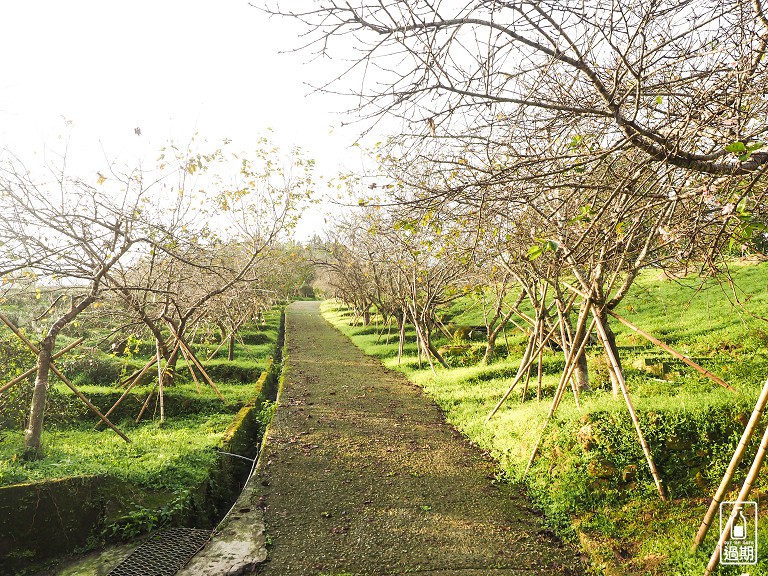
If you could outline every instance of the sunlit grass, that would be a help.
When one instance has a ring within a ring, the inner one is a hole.
[[[702,364],[739,390],[733,395],[687,367],[675,365],[667,380],[659,380],[632,366],[634,360],[649,357],[667,360],[671,357],[616,321],[610,321],[619,343],[633,404],[645,423],[656,414],[666,414],[680,422],[693,421],[705,426],[708,419],[735,412],[748,415],[768,372],[768,288],[768,263],[734,269],[735,289],[709,281],[703,285],[696,279],[664,280],[657,271],[645,272],[616,311],[631,322],[688,355],[699,358]],[[595,563],[616,565],[616,554],[628,556],[620,571],[627,574],[701,574],[715,543],[716,527],[696,555],[691,556],[688,551],[714,488],[711,484],[695,495],[662,503],[647,478],[630,492],[610,491],[602,497],[596,489],[568,483],[568,475],[555,482],[549,470],[567,470],[569,455],[555,456],[556,452],[539,457],[527,480],[553,521],[562,530],[566,521],[588,541]],[[523,337],[510,329],[508,358],[505,339],[500,339],[497,361],[490,366],[437,367],[434,374],[425,361],[418,368],[414,331],[408,330],[406,352],[398,366],[396,328],[392,330],[389,346],[372,329],[349,326],[351,316],[335,302],[325,302],[322,308],[326,317],[366,353],[381,358],[385,365],[402,372],[438,402],[450,422],[498,460],[501,468],[511,479],[519,479],[542,429],[559,376],[556,353],[552,353],[543,372],[543,399],[520,402],[521,382],[496,416],[487,423],[487,417],[515,376],[522,350]],[[578,410],[572,395],[567,393],[548,429],[575,435],[585,414],[606,414],[626,423],[627,408],[622,398],[614,399],[604,384],[580,396],[582,407]],[[454,302],[445,317],[456,324],[481,324],[480,308],[466,299]],[[711,463],[710,475],[716,484],[739,437],[715,439],[720,443],[732,446]],[[761,554],[761,564],[748,570],[750,575],[768,574],[768,555]],[[768,547],[768,517],[761,517],[760,543]],[[600,384],[595,369],[599,351],[589,352],[593,384]],[[767,481],[761,477],[753,497],[760,499]],[[535,396],[536,378],[534,369],[527,398]],[[743,574],[736,568],[730,571],[722,569],[717,574]],[[633,450],[638,451],[635,437],[627,435]],[[645,463],[641,453],[637,462],[643,474]],[[735,293],[745,307],[733,305]],[[665,450],[663,446],[652,446],[652,450]],[[673,496],[679,487],[670,485]]]
[[[22,435],[19,431],[6,433],[0,443],[0,485],[82,475],[107,475],[151,488],[181,489],[197,485],[204,480],[218,457],[214,450],[232,419],[231,414],[209,414],[173,418],[160,427],[159,422],[148,421],[125,429],[132,442],[127,443],[111,430],[96,432],[91,427],[44,433],[45,457],[39,460],[23,460],[21,451]]]
[[[273,310],[266,314],[266,326],[244,326],[238,337],[243,341],[235,346],[235,361],[226,361],[226,344],[223,348],[224,359],[219,356],[207,363],[204,359],[216,348],[213,344],[196,347],[198,355],[225,401],[221,400],[216,390],[196,371],[199,387],[194,382],[183,359],[179,361],[175,383],[165,388],[164,403],[166,414],[165,422],[161,424],[156,382],[134,386],[112,420],[132,441],[128,444],[110,429],[94,430],[99,419],[80,403],[63,383],[54,380],[52,385],[67,401],[56,406],[66,410],[54,425],[47,426],[43,434],[43,459],[26,461],[23,457],[23,434],[21,430],[3,430],[0,434],[0,485],[85,475],[108,475],[143,487],[182,490],[198,486],[216,464],[218,456],[214,450],[222,438],[239,408],[258,395],[256,380],[266,367],[276,345],[281,311]],[[79,390],[94,402],[105,413],[125,389],[114,386],[96,385],[85,382],[78,385]],[[144,401],[154,389],[154,393],[140,424],[134,422]],[[140,367],[147,359],[133,357],[131,362]]]

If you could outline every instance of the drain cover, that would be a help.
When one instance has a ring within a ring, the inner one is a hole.
[[[171,528],[159,532],[151,537],[130,554],[123,562],[109,572],[106,576],[174,576],[210,539],[211,531],[205,530],[181,528]]]

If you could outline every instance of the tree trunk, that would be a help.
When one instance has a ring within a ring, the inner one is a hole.
[[[228,345],[228,354],[227,358],[229,362],[234,360],[235,337],[234,333],[230,335]]]
[[[53,352],[57,337],[61,330],[96,299],[94,290],[76,304],[74,302],[68,311],[51,326],[45,338],[41,341],[37,350],[38,361],[36,378],[30,410],[29,426],[25,433],[25,456],[35,458],[40,455],[42,448],[42,438],[43,424]],[[22,337],[29,347],[35,350],[26,339]]]
[[[498,336],[507,324],[503,322],[494,328],[492,324],[486,326],[487,336],[487,342],[483,358],[481,363],[487,365],[492,363],[495,357],[495,344]]]
[[[575,371],[576,384],[579,391],[589,391],[591,388],[589,382],[589,374],[586,353],[584,350],[576,359],[577,365]],[[589,334],[584,328],[587,322],[581,322],[577,327],[577,331],[574,335],[574,340],[572,346],[574,350],[578,351],[582,346],[583,341],[589,338]],[[585,320],[588,313],[589,303],[584,301],[579,315],[580,321],[583,314]],[[570,315],[566,315],[566,320],[570,326]],[[614,348],[615,346],[615,336],[614,338]],[[614,333],[608,332],[612,335]]]
[[[577,359],[577,366],[575,372],[577,386],[579,391],[587,391],[591,390],[589,382],[589,374],[586,353],[581,353]]]
[[[495,331],[488,332],[488,337],[482,363],[486,365],[491,364],[494,358],[495,352],[495,347],[496,335],[497,335]]]
[[[598,324],[602,324],[604,333],[607,340],[602,344],[610,349],[615,359],[617,365],[617,369],[623,373],[623,369],[617,347],[616,342],[615,335],[610,327],[607,315],[602,307],[595,307],[599,312]],[[616,399],[619,395],[620,391],[618,378],[609,360],[608,366],[612,387],[612,394]]]
[[[163,375],[164,386],[169,387],[174,385],[177,371],[177,365],[181,354],[179,346],[175,346],[172,350],[168,350],[168,342],[164,340],[159,340],[160,354],[164,356],[166,363],[165,369]],[[186,319],[181,321],[178,326],[171,324],[176,335],[183,337],[186,330]]]
[[[41,456],[43,423],[45,411],[52,352],[55,342],[55,337],[50,336],[41,341],[37,362],[37,372],[30,409],[29,425],[25,433],[25,457],[33,459]]]
[[[163,379],[165,387],[173,386],[177,369],[177,364],[180,356],[180,352],[177,346],[170,354],[166,361]]]
[[[431,337],[431,328],[429,325],[429,321],[425,320],[424,325],[422,332],[424,338],[424,342],[426,349],[425,353],[427,353],[437,360],[444,368],[449,368],[448,364],[436,348],[432,342]]]
[[[404,350],[404,346],[406,323],[406,311],[407,310],[403,309],[402,316],[397,316],[398,330],[399,334],[398,353],[398,364],[400,366]]]

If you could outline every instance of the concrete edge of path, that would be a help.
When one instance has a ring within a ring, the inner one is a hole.
[[[262,492],[259,482],[259,470],[262,465],[261,454],[265,453],[265,449],[268,443],[270,425],[268,425],[260,447],[258,459],[241,493],[228,513],[214,531],[210,540],[176,576],[237,576],[251,573],[267,559],[267,548],[264,517],[264,512],[260,505],[260,499]],[[281,376],[277,397],[278,405],[282,384]],[[284,370],[288,363],[284,360]]]
[[[262,456],[268,443],[270,423],[265,430],[255,465],[242,491],[230,510],[213,532],[211,539],[176,576],[238,576],[252,573],[261,564],[267,560],[266,527],[260,501],[262,490],[259,484],[259,471],[263,464]],[[279,405],[280,395],[284,378],[280,375],[275,405]],[[287,357],[283,351],[283,372],[288,367]]]
[[[214,532],[211,539],[176,576],[237,576],[250,573],[267,558],[267,552],[263,512],[259,505],[258,476],[254,470],[233,507]]]

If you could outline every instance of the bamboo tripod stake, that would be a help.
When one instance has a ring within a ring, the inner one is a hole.
[[[193,364],[187,355],[183,348],[180,348],[182,355],[183,355],[187,365],[187,367],[192,377],[199,395],[202,395],[202,393],[199,382],[193,368]]]
[[[565,320],[562,312],[558,307],[558,316],[560,320],[560,329],[563,352],[567,359],[566,369],[568,369],[570,375],[567,379],[566,382],[570,381],[573,394],[576,406],[580,413],[581,408],[578,391],[575,380],[573,377],[573,370],[569,368],[572,365],[576,366],[578,357],[573,355],[574,350],[567,344],[569,337],[566,332],[565,327]]]
[[[556,390],[553,402],[543,425],[536,444],[533,449],[525,470],[524,476],[527,474],[537,454],[543,439],[543,435],[562,398],[565,386],[568,381],[572,376],[577,364],[576,360],[584,351],[588,338],[585,337],[582,342],[575,356],[571,355],[567,360],[563,374]],[[591,332],[594,327],[595,321],[594,318],[589,328],[587,334]]]
[[[118,407],[127,396],[131,390],[140,380],[143,375],[152,367],[158,358],[155,354],[146,365],[139,371],[134,373],[135,377],[132,376],[132,379],[124,392],[111,408],[105,413],[107,417]],[[101,424],[100,421],[96,426],[97,430]]]
[[[765,408],[768,403],[768,379],[766,379],[757,402],[727,469],[716,492],[694,540],[691,550],[692,553],[698,548],[706,535],[713,519],[727,491],[734,474],[744,455],[747,445],[753,436]]]
[[[244,322],[249,313],[246,313],[235,325],[232,331],[222,339],[221,343],[218,346],[208,357],[205,361],[210,361],[229,339],[233,337],[236,332],[237,332]]]
[[[530,367],[551,337],[559,324],[559,320],[558,320],[534,353],[529,356],[525,365],[522,364],[515,379],[506,392],[486,419],[486,423],[494,416],[512,392],[517,384],[522,378],[524,375],[526,370]],[[531,338],[536,337],[533,334]]]
[[[0,393],[1,393],[15,385],[34,373],[38,368],[35,366],[11,380],[0,388]],[[84,340],[83,338],[79,338],[78,340],[72,343],[53,355],[52,354],[51,360],[55,360],[74,348],[80,345]]]
[[[150,402],[153,395],[156,387],[157,387],[157,383],[155,383],[150,391],[150,393],[144,403],[135,421],[137,423],[139,423]]]
[[[768,427],[763,434],[759,448],[737,498],[736,502],[744,502],[749,495],[753,484],[758,475],[763,462],[768,451]],[[726,540],[730,537],[731,528],[736,517],[743,507],[738,504],[736,504],[731,512],[708,564],[704,572],[704,576],[709,576],[716,567],[718,563],[722,546]]]
[[[658,492],[662,500],[666,500],[664,490],[657,470],[641,428],[624,380],[623,375],[619,367],[618,360],[615,356],[613,350],[609,344],[609,339],[604,326],[599,320],[599,313],[594,304],[592,304],[593,319],[597,320],[596,325],[597,330],[603,341],[605,350],[617,378],[620,390],[625,400],[640,443],[648,464]]]
[[[650,334],[645,332],[622,317],[613,311],[606,308],[605,311],[627,327],[661,348],[676,358],[695,369],[698,372],[716,382],[716,383],[732,392],[736,392],[730,385],[721,378],[714,374],[688,358],[676,350],[659,340]]]
[[[201,373],[201,374],[211,386],[222,401],[226,404],[226,400],[216,385],[207,373],[202,365],[193,353],[176,332],[173,326],[170,322],[167,322],[169,329],[180,345],[182,350],[186,351],[187,354]]]
[[[157,362],[158,384],[158,394],[160,409],[160,424],[164,423],[165,418],[164,409],[164,401],[163,378],[163,372],[161,359],[160,354],[159,345],[159,341],[160,340],[156,339],[156,352]]]
[[[99,411],[72,383],[56,366],[52,360],[50,364],[50,369],[66,384],[81,401],[105,423],[108,427],[114,431],[124,440],[130,444],[131,440]],[[39,349],[28,339],[19,330],[6,316],[0,313],[0,320],[8,326],[27,346],[35,355],[39,355]]]
[[[118,385],[118,387],[122,387],[128,385],[132,385],[132,382],[144,375],[149,368],[154,365],[155,361],[157,360],[157,356],[153,355],[148,362],[142,369],[134,371],[132,374],[122,380]]]

